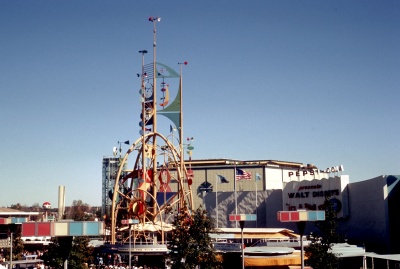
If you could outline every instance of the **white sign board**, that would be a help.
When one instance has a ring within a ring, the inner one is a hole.
[[[293,211],[298,210],[324,210],[323,205],[327,196],[333,203],[338,217],[348,217],[348,193],[346,187],[349,182],[348,176],[341,176],[331,178],[318,180],[318,179],[313,180],[293,181],[287,183],[283,190],[283,210]]]

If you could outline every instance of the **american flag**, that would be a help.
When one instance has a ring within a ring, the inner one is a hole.
[[[251,172],[247,172],[244,170],[236,168],[236,180],[251,180],[251,176],[252,176]]]

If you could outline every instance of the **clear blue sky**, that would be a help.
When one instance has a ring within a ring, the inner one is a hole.
[[[247,1],[218,0],[190,1],[184,0],[164,1],[46,0],[36,1],[2,0],[0,4],[0,125],[0,207],[18,203],[29,205],[48,201],[57,206],[58,185],[66,185],[66,204],[79,199],[92,205],[101,205],[101,174],[102,158],[111,154],[118,141],[138,139],[140,106],[138,95],[140,82],[136,75],[142,66],[139,50],[152,50],[153,24],[148,21],[149,16],[162,17],[157,25],[157,60],[179,70],[177,62],[188,61],[189,65],[184,68],[184,135],[195,137],[193,158],[264,159],[311,163],[321,168],[342,164],[352,183],[386,174],[400,174],[400,102],[400,1],[280,1],[257,0]],[[151,62],[153,56],[149,52],[146,62]]]

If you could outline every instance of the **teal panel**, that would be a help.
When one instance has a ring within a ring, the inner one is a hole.
[[[308,221],[316,221],[317,219],[317,212],[315,211],[309,211],[308,214]]]
[[[325,220],[325,211],[317,211],[317,220]]]
[[[167,113],[160,111],[162,112],[157,112],[157,114],[162,115],[166,117],[172,121],[177,128],[178,128],[182,127],[180,125],[180,113],[178,112],[173,112]]]
[[[249,221],[256,221],[257,219],[257,215],[253,214],[249,214],[248,217],[249,215]]]
[[[257,220],[257,216],[254,214],[248,214],[244,215],[244,220],[249,221],[255,221]]]
[[[101,222],[84,222],[84,235],[100,235],[99,231],[100,231],[99,227],[99,223]]]
[[[69,223],[69,235],[72,236],[82,236],[83,234],[83,223],[81,222],[73,222]]]
[[[23,217],[12,217],[11,219],[11,223],[20,223],[27,222],[27,218]]]

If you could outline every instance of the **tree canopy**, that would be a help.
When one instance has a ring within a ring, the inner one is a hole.
[[[46,251],[42,258],[45,262],[45,264],[53,268],[63,268],[63,265],[66,259],[68,259],[68,267],[76,269],[81,269],[86,268],[85,264],[92,260],[93,248],[89,246],[90,237],[82,236],[77,237],[53,237],[49,245],[47,253]]]
[[[13,255],[12,259],[15,260],[21,260],[23,257],[24,247],[23,242],[21,239],[21,226],[16,224],[9,224],[8,226],[6,225],[0,225],[2,226],[0,230],[1,238],[2,239],[7,239],[11,240],[11,233],[12,235],[12,239]],[[6,248],[2,249],[4,257],[8,260],[10,259],[10,248]]]
[[[311,242],[309,246],[305,249],[305,254],[308,259],[307,262],[312,268],[317,269],[332,269],[337,268],[341,258],[330,252],[334,243],[338,243],[343,242],[343,237],[336,231],[339,226],[337,221],[336,214],[333,203],[329,199],[329,197],[327,197],[324,203],[325,213],[325,221],[314,222],[320,232],[313,233],[310,237]]]
[[[72,237],[52,237],[51,241],[48,247],[48,250],[43,254],[42,259],[44,260],[45,264],[53,268],[62,268],[65,260],[69,258],[68,257],[72,247]]]
[[[82,202],[82,200],[74,200],[71,206],[67,212],[66,213],[66,218],[68,219],[72,219],[76,221],[84,221],[93,220],[94,216],[90,213],[91,208],[89,204]]]
[[[169,239],[168,249],[171,251],[168,257],[172,269],[189,269],[198,267],[203,269],[222,268],[221,263],[218,259],[214,251],[209,233],[214,230],[214,223],[210,218],[207,211],[200,207],[195,211],[191,213],[185,205],[175,216],[173,223],[175,228],[172,233]]]

